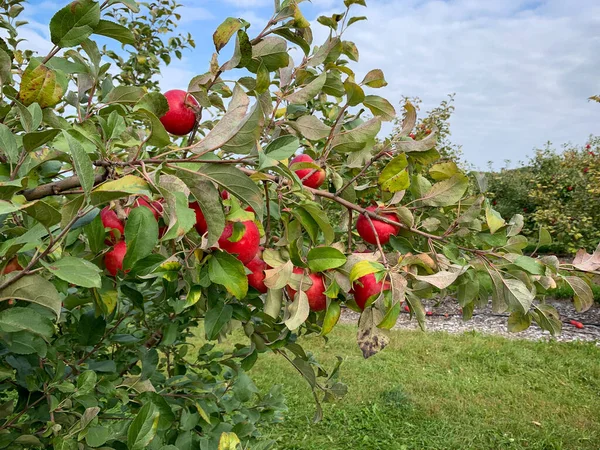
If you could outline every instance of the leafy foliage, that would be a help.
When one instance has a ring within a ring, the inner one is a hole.
[[[545,227],[554,238],[555,244],[544,249],[562,253],[574,253],[580,248],[594,249],[600,237],[600,214],[595,206],[600,200],[600,192],[598,188],[600,181],[600,140],[594,136],[584,147],[565,146],[562,153],[555,152],[549,145],[537,151],[535,156],[525,166],[514,169],[503,169],[499,172],[488,174],[490,192],[493,193],[495,208],[503,215],[519,214],[523,215],[525,223],[524,233],[534,237],[540,227]]]
[[[6,9],[0,17],[10,34],[0,51],[2,74],[0,193],[2,275],[0,281],[1,416],[0,448],[87,448],[140,449],[268,447],[273,443],[260,440],[260,422],[278,420],[285,406],[277,388],[262,396],[246,373],[265,351],[280,355],[305,379],[316,401],[315,421],[322,417],[321,401],[332,401],[347,390],[339,381],[340,360],[329,373],[300,345],[302,336],[328,333],[336,324],[342,304],[361,310],[352,298],[353,286],[366,273],[387,287],[372,297],[361,315],[357,341],[366,358],[385,348],[403,301],[423,327],[424,311],[421,300],[437,293],[455,292],[466,316],[491,296],[495,311],[509,311],[511,329],[524,329],[533,321],[554,334],[561,329],[557,312],[537,298],[560,283],[568,283],[576,293],[575,306],[584,311],[592,302],[588,274],[599,271],[598,254],[579,253],[567,277],[561,274],[557,259],[524,257],[523,217],[517,216],[506,222],[457,165],[439,159],[437,132],[411,138],[417,115],[409,109],[398,133],[381,143],[376,139],[383,121],[393,121],[395,108],[374,90],[386,85],[383,73],[374,69],[359,83],[349,63],[360,58],[355,45],[343,37],[364,0],[347,0],[341,13],[318,19],[332,34],[313,49],[312,32],[296,1],[275,2],[274,14],[260,35],[250,39],[247,21],[227,18],[213,36],[215,50],[209,72],[193,77],[179,105],[139,85],[153,86],[154,63],[138,67],[130,61],[143,45],[161,57],[171,52],[155,39],[163,26],[170,32],[174,3],[143,4],[152,16],[123,16],[124,8],[137,14],[140,5],[133,0],[83,1],[65,5],[49,23],[54,48],[43,58],[18,50],[14,20],[21,10]],[[111,53],[121,71],[116,86],[94,40],[95,33],[134,47],[128,60]],[[179,110],[196,120],[187,137],[170,136],[164,117]],[[243,330],[248,340],[225,351],[215,350],[211,341],[223,341],[236,329]],[[369,225],[377,245],[360,244],[354,225],[357,214]],[[254,272],[244,266],[258,257],[269,267],[258,275],[267,293],[258,290]],[[190,344],[191,332],[202,326],[208,343],[198,348]],[[297,66],[287,52],[291,43],[300,47],[306,55]],[[240,79],[226,81],[221,75],[235,68],[244,69]],[[290,166],[290,157],[299,150],[313,158]],[[222,57],[229,45],[233,51],[229,61]],[[387,228],[386,240],[378,238],[381,227]],[[542,231],[539,244],[547,243],[547,233]]]

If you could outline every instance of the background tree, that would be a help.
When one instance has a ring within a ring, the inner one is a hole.
[[[326,41],[313,46],[311,27],[295,1],[276,2],[273,15],[259,35],[249,38],[247,21],[228,17],[213,34],[215,50],[208,71],[192,79],[186,91],[154,92],[138,85],[114,84],[93,35],[103,35],[127,45],[137,42],[132,29],[105,19],[123,6],[135,13],[140,6],[132,0],[76,0],[58,11],[49,24],[53,49],[44,57],[16,49],[19,40],[11,36],[0,48],[0,78],[2,83],[0,193],[2,274],[0,278],[0,448],[108,449],[269,448],[273,443],[260,440],[259,423],[279,419],[285,404],[278,388],[261,395],[247,373],[262,353],[273,352],[291,363],[312,389],[320,419],[320,402],[333,400],[347,389],[339,380],[339,362],[329,373],[301,346],[303,335],[329,333],[339,319],[341,303],[362,312],[356,340],[366,358],[383,349],[404,303],[423,327],[424,311],[421,300],[438,292],[455,294],[466,318],[491,296],[495,311],[510,311],[509,330],[520,331],[535,321],[544,329],[559,333],[561,324],[556,311],[542,300],[545,291],[562,282],[574,287],[576,308],[583,311],[591,305],[590,277],[600,269],[599,256],[580,253],[572,264],[560,266],[557,257],[524,257],[523,216],[517,215],[506,223],[483,195],[470,189],[470,179],[451,161],[439,161],[435,129],[421,139],[413,139],[417,111],[410,104],[399,133],[383,142],[376,140],[382,121],[394,120],[395,109],[373,90],[385,85],[384,73],[374,68],[359,82],[349,63],[360,58],[355,45],[343,37],[349,26],[364,17],[352,14],[365,0],[345,0],[340,12],[317,20],[331,31]],[[5,8],[0,18],[4,28],[17,27],[18,11]],[[296,65],[287,52],[290,43],[301,48],[306,56]],[[246,70],[238,80],[220,77],[236,67]],[[229,335],[235,330],[248,338],[234,344]],[[124,70],[148,84],[146,73]],[[230,41],[231,57],[220,54]],[[207,121],[202,113],[209,108],[215,114]],[[540,245],[547,242],[547,232],[540,233]]]

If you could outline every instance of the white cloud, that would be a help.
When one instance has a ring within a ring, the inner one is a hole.
[[[456,92],[456,113],[452,119],[453,141],[462,144],[467,158],[477,166],[484,167],[489,159],[501,166],[504,159],[519,160],[532,153],[532,149],[550,140],[558,144],[570,140],[577,143],[584,143],[589,133],[599,132],[600,106],[587,102],[587,97],[600,92],[600,64],[597,60],[600,44],[596,34],[600,19],[600,4],[593,0],[575,0],[568,2],[550,0],[534,3],[522,0],[490,1],[479,0],[425,1],[408,0],[396,1],[371,0],[367,9],[355,7],[354,14],[368,16],[369,20],[357,23],[350,28],[345,38],[356,43],[360,51],[361,61],[355,68],[359,78],[372,68],[382,68],[390,85],[379,92],[397,104],[403,95],[422,97],[425,110],[439,103],[449,93]],[[326,35],[326,30],[315,32],[315,44]]]

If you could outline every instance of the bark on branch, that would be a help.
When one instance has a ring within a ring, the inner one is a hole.
[[[23,196],[29,201],[35,200],[54,195],[58,195],[63,191],[65,191],[80,187],[81,185],[79,177],[77,175],[58,181],[46,184],[30,189],[23,191]],[[94,179],[94,185],[101,183],[106,178],[106,173],[96,175]]]

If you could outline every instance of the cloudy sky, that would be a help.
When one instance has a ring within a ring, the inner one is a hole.
[[[600,1],[593,0],[367,0],[368,8],[354,6],[355,14],[368,16],[368,21],[357,22],[349,29],[345,39],[355,41],[360,51],[360,61],[354,68],[359,79],[372,68],[382,68],[390,85],[378,91],[397,106],[404,95],[421,97],[424,111],[438,104],[450,93],[456,93],[456,111],[452,121],[453,142],[462,145],[466,159],[477,167],[485,168],[489,160],[498,168],[510,159],[513,166],[533,153],[533,149],[551,140],[557,147],[566,142],[584,144],[590,134],[600,134],[600,105],[586,101],[590,95],[600,94]],[[206,71],[213,48],[211,36],[217,25],[228,16],[242,17],[253,24],[250,34],[257,34],[271,15],[274,0],[178,0],[183,5],[181,29],[193,33],[198,47],[164,70],[160,81],[163,88],[185,88],[191,77]],[[68,1],[30,0],[25,12],[30,23],[22,33],[32,47],[42,52],[49,48],[47,24],[51,14]],[[308,19],[343,10],[342,0],[314,0],[301,5]],[[315,43],[326,36],[326,29],[316,23]]]

